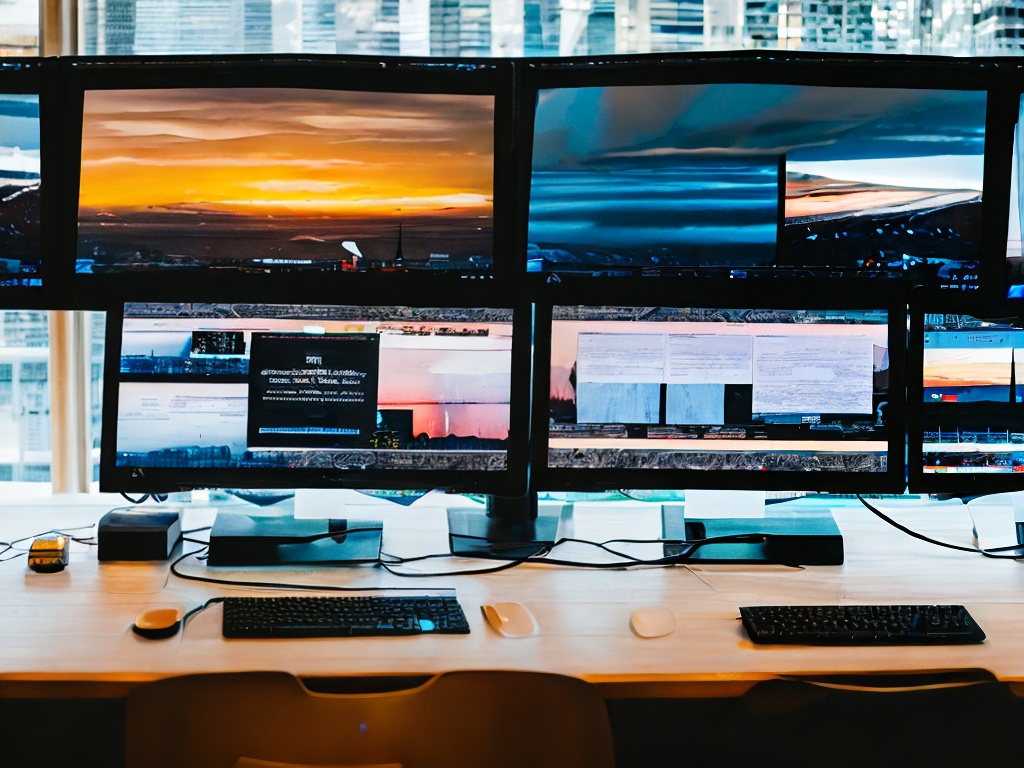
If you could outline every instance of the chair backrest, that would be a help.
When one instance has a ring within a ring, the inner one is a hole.
[[[738,699],[728,727],[729,758],[737,765],[755,759],[769,765],[827,765],[833,768],[882,764],[1011,766],[1021,764],[1019,740],[1013,733],[1024,715],[1024,701],[1013,694],[1009,687],[985,673],[972,680],[968,674],[923,673],[834,676],[828,682],[778,679],[759,682]]]
[[[614,764],[611,730],[604,702],[594,687],[579,679],[554,674],[506,671],[462,671],[437,675],[418,687],[385,693],[327,694],[312,692],[298,678],[283,672],[254,672],[197,674],[164,679],[141,686],[129,695],[126,708],[125,765],[129,768],[226,768],[237,765],[332,766],[400,766],[404,768],[505,766],[610,768]]]

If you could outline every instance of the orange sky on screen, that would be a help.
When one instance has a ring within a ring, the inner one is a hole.
[[[481,215],[491,214],[493,174],[493,103],[488,95],[401,94],[295,89],[214,88],[86,92],[79,206],[84,209],[121,210],[168,207],[235,212],[250,215],[369,215],[479,209]]]

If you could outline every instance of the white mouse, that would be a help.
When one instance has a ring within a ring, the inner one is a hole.
[[[484,615],[493,628],[506,637],[528,637],[536,634],[538,630],[536,619],[526,606],[517,602],[500,602],[481,606]]]
[[[631,613],[630,624],[633,631],[640,637],[650,638],[663,636],[675,631],[675,616],[669,608],[663,605],[649,605],[637,608]]]

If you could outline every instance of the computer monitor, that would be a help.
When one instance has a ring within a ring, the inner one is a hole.
[[[556,490],[595,490],[629,488],[695,488],[899,492],[904,487],[903,344],[905,309],[900,291],[838,292],[787,295],[783,293],[702,290],[653,291],[640,303],[606,290],[552,297],[538,309],[534,474],[538,487]]]
[[[258,283],[261,278],[305,284],[370,275],[419,281],[433,277],[493,277],[508,241],[503,220],[511,142],[511,65],[507,62],[443,62],[405,59],[301,57],[199,59],[134,57],[109,60],[77,59],[63,62],[72,135],[67,216],[78,225],[69,235],[77,284],[95,296],[117,284],[130,285],[135,296],[145,285]]]
[[[970,301],[958,296],[937,296],[925,291],[911,296],[908,390],[908,485],[912,492],[948,494],[961,497],[1024,489],[1024,367],[1024,326],[1024,300]]]
[[[804,57],[776,53],[751,56],[711,56],[688,60],[660,57],[630,61],[525,64],[522,91],[524,134],[530,137],[520,171],[529,190],[525,230],[526,270],[572,280],[584,277],[870,277],[957,287],[978,285],[980,278],[999,280],[1003,264],[985,263],[987,182],[1003,157],[1002,133],[986,131],[1004,107],[990,100],[991,72],[982,65],[933,60],[915,63],[904,58]]]
[[[641,302],[606,288],[548,296],[538,312],[532,478],[539,489],[586,491],[620,489],[813,490],[843,492],[900,492],[904,487],[903,359],[906,309],[900,291],[840,292],[822,287],[790,295],[773,282],[771,293],[747,291],[740,283],[728,291],[680,289],[650,291]],[[810,551],[793,550],[777,557],[769,550],[808,522],[796,518],[710,522],[693,515],[688,492],[685,519],[676,505],[663,505],[663,530],[666,540],[693,540],[722,532],[770,531],[777,535],[768,550],[727,555],[722,558],[826,564],[842,562],[841,537],[829,515],[815,522]],[[815,551],[820,542],[839,550]],[[683,551],[667,542],[669,554]]]
[[[466,304],[390,305],[126,302],[108,318],[100,483],[101,491],[162,492],[199,488],[295,488],[436,489],[513,496],[525,494],[529,384],[529,310],[509,303],[482,301]]]
[[[55,229],[48,195],[58,186],[50,181],[52,173],[56,179],[54,164],[60,147],[52,132],[55,127],[44,115],[53,92],[51,79],[53,62],[39,59],[0,59],[0,295],[8,306],[33,303],[33,297],[41,293],[44,283],[44,270],[50,266],[51,236]],[[44,169],[48,185],[43,185]]]

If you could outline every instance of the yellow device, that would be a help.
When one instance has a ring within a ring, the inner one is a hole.
[[[67,565],[69,560],[69,541],[67,537],[62,535],[49,536],[36,538],[31,545],[28,557],[28,566],[33,570],[46,573],[62,571]]]

